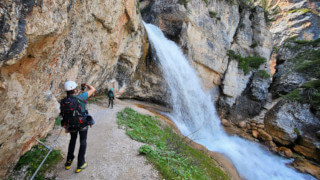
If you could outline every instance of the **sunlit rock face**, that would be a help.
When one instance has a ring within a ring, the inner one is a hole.
[[[282,45],[286,39],[296,36],[300,39],[313,40],[319,38],[320,34],[320,17],[319,15],[320,11],[319,6],[320,8],[320,2],[315,0],[303,0],[287,1],[283,1],[269,0],[268,11],[273,12],[270,18],[275,20],[271,22],[270,30],[273,34],[274,44],[277,46]]]
[[[127,91],[124,87],[128,87],[138,66],[140,60],[147,48],[147,38],[134,0],[106,1],[91,0],[87,1],[65,0],[41,0],[18,1],[5,0],[0,2],[0,110],[0,135],[0,177],[4,176],[15,163],[21,154],[27,151],[35,142],[34,138],[42,138],[52,128],[55,119],[59,113],[59,105],[58,100],[64,95],[63,84],[66,80],[73,80],[79,83],[85,82],[94,86],[99,91],[104,91],[114,81],[121,85],[122,91]],[[126,63],[131,68],[121,69],[121,64]],[[121,77],[125,72],[126,78]]]

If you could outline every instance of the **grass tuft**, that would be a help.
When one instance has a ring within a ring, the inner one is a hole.
[[[229,179],[229,177],[218,167],[216,162],[199,150],[194,149],[189,146],[182,137],[173,132],[172,128],[165,125],[160,124],[158,118],[140,114],[130,108],[126,108],[117,114],[118,124],[119,128],[122,128],[126,130],[126,134],[130,136],[134,140],[146,143],[139,148],[139,153],[146,156],[149,162],[153,163],[156,168],[164,179]]]

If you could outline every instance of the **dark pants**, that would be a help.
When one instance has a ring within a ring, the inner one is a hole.
[[[108,108],[111,104],[111,108],[113,108],[113,98],[109,98],[109,101]]]
[[[80,145],[78,157],[78,164],[77,166],[78,168],[82,166],[85,162],[85,157],[87,142],[86,144],[88,129],[85,130],[83,130],[74,132],[70,132],[71,138],[68,149],[67,161],[69,160],[73,160],[74,158],[74,151],[76,143],[77,136],[78,132],[80,136]]]

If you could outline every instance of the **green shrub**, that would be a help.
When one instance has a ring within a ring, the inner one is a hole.
[[[250,70],[257,69],[261,66],[260,65],[266,62],[266,59],[262,57],[245,57],[247,58],[243,58],[239,59],[239,61],[238,68],[243,69],[244,73],[247,74]]]
[[[227,53],[228,56],[233,59],[237,59],[238,60],[242,58],[243,57],[239,54],[237,54],[232,50],[228,50]]]
[[[300,101],[301,99],[300,94],[300,90],[298,89],[296,89],[292,91],[286,95],[280,95],[281,97],[287,100],[294,101]]]
[[[251,57],[247,57],[243,58],[240,54],[236,54],[233,50],[228,50],[227,53],[228,56],[233,59],[237,59],[239,63],[238,64],[238,68],[242,69],[246,75],[249,71],[258,69],[260,66],[262,64],[266,62],[266,59],[262,57],[255,56]]]
[[[259,77],[267,79],[268,78],[270,78],[270,74],[269,74],[264,70],[259,70],[257,74]]]
[[[173,132],[172,128],[169,127],[160,123],[158,119],[147,115],[140,114],[130,108],[126,108],[117,114],[118,124],[119,128],[122,128],[126,130],[126,134],[130,136],[134,140],[148,144],[143,145],[138,149],[139,153],[146,156],[147,160],[153,164],[162,176],[163,179],[229,179],[229,177],[221,170],[216,162],[201,151],[190,147],[186,142],[185,139]]]
[[[320,88],[320,80],[318,79],[316,80],[314,80],[304,83],[301,87],[309,89],[313,88],[317,89],[315,88]]]

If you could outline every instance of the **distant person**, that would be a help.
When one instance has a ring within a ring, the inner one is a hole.
[[[71,138],[69,144],[68,151],[67,160],[65,164],[65,169],[69,170],[73,161],[74,157],[74,151],[76,143],[77,135],[79,132],[80,140],[80,146],[78,156],[77,166],[76,173],[80,172],[87,167],[88,164],[85,160],[86,147],[87,145],[86,140],[87,142],[88,125],[93,125],[94,122],[91,116],[88,115],[87,107],[86,106],[87,102],[87,98],[91,96],[95,92],[95,88],[90,85],[85,84],[81,87],[87,87],[89,90],[78,95],[76,95],[77,91],[77,84],[73,81],[68,81],[64,83],[64,88],[68,96],[61,100],[61,104],[60,108],[63,119],[61,123],[66,129],[66,132],[70,132]],[[83,92],[85,88],[82,88]]]
[[[109,98],[108,109],[110,106],[111,104],[111,110],[113,107],[114,95],[113,88],[110,88],[110,89],[107,94]]]

